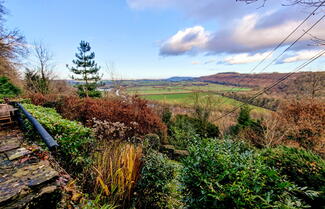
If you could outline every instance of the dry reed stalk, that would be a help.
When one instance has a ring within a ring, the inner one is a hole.
[[[103,194],[108,200],[112,204],[121,206],[121,208],[126,208],[128,203],[129,203],[135,186],[140,174],[142,153],[142,147],[122,142],[118,142],[105,142],[101,143],[100,147],[101,151],[95,154],[95,158],[94,171],[97,176],[96,180],[95,193],[99,194]]]

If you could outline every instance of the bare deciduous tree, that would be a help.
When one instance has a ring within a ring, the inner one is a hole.
[[[6,29],[4,25],[5,21],[4,16],[7,14],[2,0],[0,0],[0,76],[5,76],[9,78],[15,85],[19,85],[19,75],[16,69],[19,62],[19,58],[27,54],[28,52],[25,42],[25,40],[18,30],[14,30],[10,31]]]
[[[40,73],[42,80],[49,79],[52,74],[53,62],[53,57],[52,53],[48,50],[48,48],[44,46],[41,42],[37,43],[35,41],[34,46],[34,55],[37,61],[36,70]]]
[[[52,69],[54,65],[53,64],[53,57],[49,50],[48,49],[44,44],[40,42],[38,43],[34,42],[34,48],[32,56],[33,61],[34,61],[31,65],[30,69],[26,69],[25,77],[26,85],[27,89],[30,91],[45,94],[49,93],[50,89],[50,83],[53,78],[53,73]]]
[[[292,81],[291,87],[293,92],[294,93],[298,96],[300,96],[314,98],[318,96],[323,92],[321,91],[325,91],[325,73],[323,72],[310,72],[312,73],[307,73],[300,76],[296,79]]]

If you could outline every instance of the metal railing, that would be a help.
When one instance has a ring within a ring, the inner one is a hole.
[[[17,106],[30,122],[38,133],[47,146],[50,150],[55,150],[59,145],[40,123],[19,103],[15,103],[15,106]],[[22,120],[21,119],[18,114],[18,120]]]

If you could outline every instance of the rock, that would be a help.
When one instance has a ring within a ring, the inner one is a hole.
[[[189,152],[186,150],[174,150],[174,158],[176,159],[180,159],[189,155]]]
[[[56,208],[57,202],[59,202],[61,198],[61,193],[60,186],[56,183],[59,176],[58,172],[51,167],[50,163],[46,160],[39,159],[35,153],[34,155],[34,150],[37,150],[39,155],[40,149],[34,149],[29,150],[21,145],[20,140],[17,136],[17,133],[11,135],[9,134],[5,135],[3,131],[0,131],[0,209],[25,208],[33,208],[37,209],[42,208]]]
[[[163,145],[162,144],[160,152],[161,151],[163,153],[168,155],[168,157],[174,160],[178,160],[189,155],[189,152],[186,150],[178,150],[172,145]]]
[[[5,153],[7,156],[9,160],[14,160],[22,157],[32,153],[32,152],[22,147],[22,148],[15,149],[7,152]]]

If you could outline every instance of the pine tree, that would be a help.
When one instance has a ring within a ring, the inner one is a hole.
[[[98,72],[99,72],[100,68],[94,60],[95,56],[95,52],[90,52],[91,48],[89,43],[85,41],[81,41],[79,48],[78,46],[78,51],[75,55],[77,59],[76,59],[72,61],[75,66],[70,68],[67,64],[67,68],[73,73],[77,75],[77,77],[73,76],[72,75],[72,79],[79,81],[83,81],[84,83],[85,84],[78,85],[78,92],[79,96],[84,97],[99,97],[101,92],[97,91],[96,92],[97,83],[101,78],[101,77]]]

